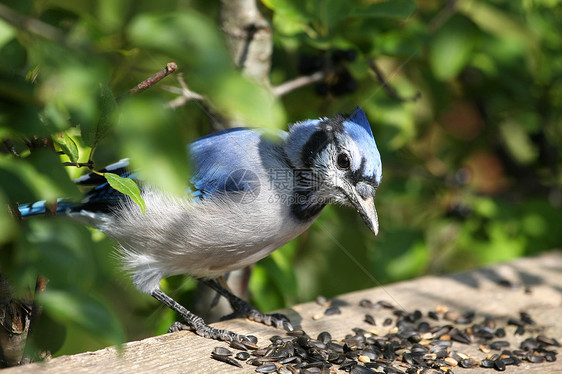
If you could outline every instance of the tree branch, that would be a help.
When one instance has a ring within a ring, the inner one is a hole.
[[[302,76],[289,81],[283,83],[277,86],[272,89],[275,96],[280,97],[302,87],[321,81],[327,74],[323,71],[319,71],[307,76]]]
[[[243,70],[244,74],[253,78],[266,85],[269,85],[269,76],[271,65],[271,57],[273,48],[271,28],[269,24],[259,11],[256,0],[221,0],[220,16],[221,20],[221,25],[229,47],[233,61]]]
[[[439,28],[457,12],[457,6],[458,0],[448,0],[442,10],[438,13],[428,22],[427,28],[431,34],[432,33],[439,29]]]
[[[88,160],[90,161],[83,163],[65,162],[62,163],[63,166],[71,166],[79,168],[84,167],[89,168],[87,169],[93,170],[94,168],[94,164],[92,160]]]
[[[12,139],[3,139],[2,142],[6,148],[8,152],[9,152],[16,157],[21,157],[19,153],[17,151],[14,144],[11,140]]]
[[[16,11],[5,5],[0,4],[0,17],[17,28],[24,30],[52,41],[62,43],[60,44],[65,44],[65,36],[63,32],[57,28],[41,21],[26,16]]]
[[[403,102],[414,101],[418,100],[421,96],[420,92],[416,93],[414,96],[407,98],[402,97],[388,82],[384,74],[380,69],[373,58],[369,61],[369,65],[376,75],[377,79],[384,89],[389,96],[399,101]]]
[[[175,72],[178,68],[176,62],[169,62],[164,69],[138,84],[138,85],[128,91],[126,94],[122,95],[116,99],[118,103],[127,96],[141,92],[153,86],[167,76]]]
[[[189,101],[194,100],[200,101],[204,101],[205,99],[203,96],[189,89],[186,84],[182,74],[179,74],[177,80],[180,87],[168,86],[164,86],[163,89],[173,93],[180,94],[181,96],[167,103],[167,107],[172,109],[183,105]]]

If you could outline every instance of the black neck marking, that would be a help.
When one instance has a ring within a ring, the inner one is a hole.
[[[320,200],[316,199],[316,191],[312,190],[307,190],[305,191],[295,191],[293,196],[295,200],[291,205],[291,212],[296,219],[302,222],[306,222],[316,217],[323,209],[327,204],[327,202]]]
[[[310,169],[296,169],[293,171],[294,189],[290,208],[293,215],[297,220],[306,222],[316,217],[327,204],[327,200],[318,198],[318,191],[321,186],[322,181],[321,176]]]

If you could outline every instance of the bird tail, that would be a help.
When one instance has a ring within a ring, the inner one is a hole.
[[[19,212],[22,218],[26,218],[45,215],[60,215],[65,214],[73,210],[81,204],[71,203],[62,199],[58,199],[55,204],[51,203],[47,203],[45,200],[32,203],[19,204],[18,208]]]

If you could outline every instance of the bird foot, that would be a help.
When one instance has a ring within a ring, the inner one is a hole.
[[[206,338],[223,341],[230,343],[234,341],[242,344],[250,348],[254,347],[257,340],[254,336],[250,335],[247,336],[235,333],[231,331],[222,329],[218,329],[205,324],[203,325],[199,323],[197,327],[193,327],[178,321],[172,324],[168,330],[169,333],[185,330],[192,331],[201,336]]]
[[[293,331],[294,329],[288,317],[280,313],[266,314],[262,312],[244,300],[235,295],[225,286],[215,280],[201,280],[206,284],[213,289],[226,298],[227,298],[232,307],[235,311],[231,314],[222,318],[223,320],[238,317],[244,317],[256,322],[288,331]]]
[[[256,322],[262,323],[269,326],[273,326],[279,329],[283,329],[287,331],[293,331],[294,329],[288,317],[280,313],[265,314],[253,307],[246,316],[249,319]]]
[[[257,339],[252,336],[241,335],[228,330],[214,328],[206,324],[202,318],[190,312],[159,289],[156,289],[150,294],[155,298],[162,303],[181,315],[187,324],[176,322],[170,327],[169,332],[184,330],[191,330],[203,337],[218,340],[229,342],[238,342],[249,347],[255,346]]]
[[[252,321],[264,324],[265,325],[274,327],[288,331],[293,331],[294,329],[288,317],[280,313],[276,313],[268,314],[264,313],[253,307],[249,304],[240,307],[240,309],[232,313],[221,318],[221,320],[226,320],[236,318],[246,318]]]

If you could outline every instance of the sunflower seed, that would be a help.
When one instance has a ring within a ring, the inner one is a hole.
[[[334,341],[329,331],[322,331],[315,340],[302,330],[287,332],[286,336],[275,335],[270,337],[270,346],[259,347],[250,340],[230,343],[230,348],[241,349],[233,358],[230,349],[216,346],[211,355],[214,359],[239,367],[242,360],[249,365],[254,365],[258,373],[271,373],[276,372],[284,374],[309,373],[327,373],[342,370],[349,373],[422,374],[452,373],[453,367],[472,368],[479,366],[504,371],[508,365],[520,365],[522,358],[531,364],[556,360],[556,352],[548,347],[560,347],[559,341],[544,335],[524,339],[520,344],[519,349],[509,350],[510,343],[506,340],[494,340],[506,336],[505,323],[516,326],[516,333],[526,334],[526,328],[537,323],[525,312],[519,313],[519,318],[511,318],[507,321],[488,318],[473,324],[476,315],[475,311],[459,312],[449,311],[446,306],[437,306],[436,311],[425,314],[418,310],[411,312],[396,308],[388,302],[380,301],[375,304],[364,298],[359,304],[362,308],[377,309],[390,309],[395,318],[385,318],[383,324],[387,329],[386,334],[357,327],[342,340]],[[481,351],[488,356],[480,361],[463,353],[452,350],[458,343],[479,345]],[[372,314],[364,314],[364,322],[376,327],[375,319]],[[340,312],[338,305],[331,305],[325,310],[327,314]],[[439,324],[440,314],[451,324]],[[253,345],[251,354],[247,350],[249,345]],[[326,302],[320,297],[319,302]]]
[[[244,351],[242,352],[238,352],[235,356],[236,359],[243,361],[248,360],[246,359],[250,358],[250,354],[248,352]]]
[[[559,347],[560,345],[560,344],[556,339],[547,337],[544,335],[539,335],[536,337],[536,341],[540,343],[544,344],[548,346],[555,346]]]
[[[211,357],[214,359],[218,361],[224,362],[237,367],[242,367],[242,365],[237,361],[231,357],[230,357],[226,355],[221,355],[213,353],[212,352]]]
[[[376,326],[376,322],[374,318],[371,314],[366,314],[364,320],[367,323],[371,325]]]
[[[232,348],[240,350],[246,350],[249,348],[244,343],[234,340],[231,342],[230,342],[229,346]]]
[[[494,368],[499,371],[504,371],[506,370],[506,366],[502,359],[496,359],[494,362]]]
[[[318,296],[316,299],[316,303],[321,306],[329,306],[331,304],[331,300],[330,300],[323,296]]]
[[[535,363],[541,363],[545,361],[545,358],[536,352],[532,354],[528,354],[525,358],[530,362]]]
[[[433,311],[429,311],[428,313],[428,317],[432,319],[437,321],[438,319],[439,321],[439,317],[437,313]]]
[[[373,302],[367,299],[362,299],[361,301],[360,299],[359,306],[360,306],[364,308],[371,309],[375,307],[375,304],[371,303]]]
[[[464,359],[459,362],[459,366],[463,368],[470,368],[477,367],[479,362],[472,358],[467,358],[465,359]]]
[[[388,309],[394,309],[394,305],[384,300],[380,300],[376,302],[376,305],[378,305],[383,308]]]
[[[502,338],[506,336],[505,329],[503,328],[499,328],[495,331],[494,335],[499,338]]]
[[[490,348],[493,350],[501,350],[502,348],[510,346],[510,343],[506,341],[495,341],[490,344]]]
[[[216,355],[225,356],[232,356],[233,354],[231,351],[226,348],[218,346],[213,349],[212,354]]]
[[[339,307],[334,305],[327,308],[324,312],[325,315],[330,315],[341,314],[341,311]]]
[[[515,335],[524,335],[525,333],[525,327],[523,326],[518,326],[515,331],[514,334]]]
[[[266,363],[256,368],[255,371],[259,373],[271,373],[276,371],[277,370],[277,366],[275,363],[269,362],[271,363]]]
[[[294,331],[289,331],[286,333],[288,336],[295,337],[307,335],[306,334],[303,330],[292,330]]]
[[[527,312],[520,311],[520,318],[523,323],[530,325],[536,325],[536,323],[530,316]]]

